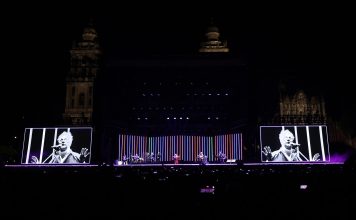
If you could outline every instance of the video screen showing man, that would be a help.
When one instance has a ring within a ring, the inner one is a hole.
[[[22,159],[22,163],[27,164],[71,164],[90,163],[90,155],[92,136],[92,128],[29,128],[25,130],[24,145]]]
[[[261,161],[264,162],[317,162],[322,162],[329,161],[329,149],[327,137],[327,131],[326,126],[261,126],[260,129],[261,151]]]

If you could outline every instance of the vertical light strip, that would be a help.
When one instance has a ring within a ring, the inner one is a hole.
[[[239,160],[239,155],[238,140],[238,134],[233,134],[233,140],[235,151],[235,159]]]
[[[186,161],[187,159],[188,161],[187,152],[188,152],[187,147],[187,142],[188,136],[184,135],[183,138],[183,144],[182,153],[182,157],[181,159]]]
[[[45,140],[46,128],[43,128],[42,137],[41,143],[41,147],[40,154],[39,163],[42,163],[43,153],[44,144]]]
[[[153,146],[153,141],[154,137],[148,137],[147,143],[147,147],[148,149],[151,148],[152,144]],[[146,138],[147,140],[147,137]]]
[[[127,142],[127,146],[131,149],[132,153],[132,155],[135,155],[137,153],[135,147],[134,145],[133,147],[131,140],[131,136],[129,135],[126,136]]]
[[[150,149],[147,151],[151,152],[151,153],[155,151],[155,149],[159,143],[158,140],[157,140],[155,144],[150,147],[147,145],[146,146],[144,140],[145,136],[142,136],[142,141],[143,139],[142,144],[144,149]]]
[[[27,149],[26,160],[26,164],[28,164],[30,151],[31,147],[32,138],[33,128],[30,128],[30,131],[29,136]]]
[[[240,136],[240,142],[239,146],[240,150],[240,159],[241,161],[243,157],[242,153],[243,154],[242,138],[242,134],[240,134],[239,138]]]
[[[191,153],[190,156],[192,161],[195,161],[195,151],[194,140],[194,136],[190,136],[190,147],[189,145]]]
[[[325,127],[325,132],[326,142],[328,153],[327,151],[328,155],[328,161],[330,161],[330,151],[329,144],[328,135],[328,131],[327,126],[323,126],[321,127]]]
[[[55,128],[55,130],[53,142],[53,146],[57,145],[56,144],[56,142],[57,136],[58,128]]]
[[[130,148],[131,155],[134,155],[135,154],[133,146],[130,144],[130,140],[129,135],[125,135],[126,145],[129,150]]]
[[[242,134],[238,134],[239,142],[238,146],[239,148],[239,153],[240,151],[239,155],[239,159],[242,160],[243,160],[243,153],[242,138]]]
[[[194,141],[194,136],[190,136],[190,145],[189,147],[191,152],[190,157],[191,155],[191,160],[194,161],[195,161],[195,154],[196,156],[195,152],[196,154],[195,150]]]
[[[129,135],[125,135],[126,145],[129,150],[130,148],[131,156],[135,155],[136,152],[135,151],[134,146],[131,145],[130,140],[130,136]]]
[[[229,149],[226,143],[226,135],[222,135],[222,145],[226,150],[228,156],[230,157]]]
[[[220,150],[218,138],[218,136],[215,136],[214,138],[214,142],[215,146],[218,150]]]
[[[123,153],[125,149],[124,150],[122,143],[121,136],[119,133],[118,140],[119,149],[118,156],[119,160],[122,160],[121,155],[123,155]]]
[[[233,151],[233,159],[237,159],[237,150],[235,136],[237,134],[230,134],[231,139],[231,143]]]
[[[209,142],[209,137],[207,136],[204,137],[206,148],[208,149],[209,153],[209,157],[212,162],[214,159],[214,152],[212,148],[210,147]]]
[[[127,141],[125,135],[122,135],[122,142],[124,147],[128,153],[127,157],[128,156],[129,158],[131,156],[131,152],[129,148],[127,146]]]
[[[129,148],[128,150],[127,143],[125,135],[122,135],[121,139],[123,148],[126,149],[127,155],[127,157],[130,157],[131,156],[131,152]]]
[[[237,149],[238,151],[236,139],[236,134],[231,134],[232,138],[232,142],[234,154],[233,157],[234,155],[234,159],[238,159],[238,153]]]
[[[143,152],[147,151],[148,147],[149,146],[145,146],[143,140],[143,136],[138,136],[138,140],[140,143],[140,144],[142,151]]]
[[[312,155],[310,142],[309,127],[310,126],[306,126],[307,139],[308,145],[309,160],[310,161],[312,161]]]
[[[232,158],[236,159],[236,155],[235,146],[233,140],[234,142],[233,135],[234,134],[229,134],[229,141],[231,146],[232,152]]]
[[[123,155],[126,155],[128,159],[129,155],[127,155],[127,149],[126,149],[124,144],[123,135],[120,135],[119,138],[119,148],[123,149],[122,150],[121,154],[118,156],[121,156],[121,159]]]
[[[296,144],[299,144],[298,137],[297,126],[294,126],[294,131],[295,135],[294,133],[295,136]]]
[[[239,144],[238,139],[238,134],[234,134],[233,136],[235,149],[235,157],[238,161],[239,159],[239,153],[238,142]]]
[[[187,136],[183,136],[183,146],[181,158],[182,160],[186,160],[186,151],[187,153],[186,148],[186,144]]]
[[[141,151],[141,149],[139,143],[136,142],[136,137],[138,136],[131,135],[132,142],[135,147],[136,145],[136,150],[137,148],[136,152],[137,152],[139,157],[141,157],[142,156]]]
[[[224,140],[223,138],[224,142],[224,146],[226,150],[228,155],[229,155],[229,159],[230,157],[231,159],[230,150],[227,144],[227,135],[225,135],[227,134],[223,135]]]
[[[229,149],[230,153],[230,157],[233,158],[234,158],[233,154],[233,150],[230,139],[230,135],[228,133],[226,136],[227,138],[226,139],[227,143],[226,143],[230,150]]]
[[[192,158],[194,162],[196,159],[197,154],[196,153],[196,146],[194,142],[195,139],[194,136],[191,136],[191,149],[193,150],[192,153]]]
[[[221,135],[221,145],[225,150],[227,155],[229,155],[228,149],[226,145],[225,144],[225,135]]]
[[[204,155],[209,156],[209,154],[207,153],[209,153],[205,147],[204,144],[204,140],[202,136],[199,136],[200,144],[204,153]]]
[[[169,142],[168,143],[168,138],[166,135],[165,140],[166,140],[164,145],[162,149],[164,158],[167,158],[165,156],[165,154],[166,150]],[[167,159],[163,159],[165,160]]]
[[[178,153],[177,137],[179,136],[175,135],[174,138],[174,152],[173,151],[171,155],[175,154],[174,153]]]
[[[184,136],[180,135],[179,137],[180,143],[180,147],[179,145],[180,149],[180,153],[181,159],[180,157],[181,161],[183,158],[183,151],[184,153],[183,146],[183,142],[184,144],[183,140]]]
[[[120,155],[121,150],[121,146],[120,137],[120,133],[118,136],[118,157],[120,161],[120,157],[121,153]]]
[[[233,147],[231,143],[230,136],[230,134],[227,134],[227,144],[230,149],[230,154],[231,158],[234,158],[233,151]]]
[[[187,139],[187,147],[186,145],[187,153],[187,160],[192,161],[193,161],[192,155],[193,153],[193,149],[191,147],[191,136],[188,136]]]
[[[220,136],[216,136],[215,139],[216,145],[220,152],[221,149],[222,151],[220,144]],[[226,153],[225,151],[224,153]]]
[[[323,127],[319,126],[319,130],[320,140],[321,146],[322,158],[324,162],[325,160],[325,155],[324,144],[323,135],[322,128]]]
[[[137,137],[136,135],[131,135],[133,145],[137,147],[137,151],[140,158],[141,156],[141,151],[142,151],[141,147],[138,142]]]
[[[170,136],[167,136],[166,143],[164,151],[165,151],[165,159],[167,162],[168,158],[168,151],[170,144]]]
[[[209,137],[210,141],[209,139],[210,145],[214,150],[214,137]]]
[[[192,136],[189,136],[187,140],[187,153],[188,157],[187,160],[192,161],[193,161],[192,155],[193,153],[193,149],[191,148],[191,144]]]
[[[190,136],[189,139],[189,150],[190,160],[193,161],[195,160],[195,157],[192,155],[195,155],[195,150],[193,142],[193,136]]]
[[[233,158],[234,158],[233,154],[233,150],[230,139],[230,135],[229,134],[225,136],[227,136],[227,146],[229,147],[230,151],[230,157]]]
[[[199,151],[199,152],[203,152],[204,155],[206,155],[206,151],[205,153],[202,144],[201,146],[201,141],[200,136],[196,136],[197,143]]]
[[[178,135],[174,136],[175,141],[174,139],[174,150],[171,155],[172,157],[175,153],[178,154]]]
[[[214,150],[214,155],[218,155],[218,147],[213,144],[214,142],[215,136],[210,137],[210,141],[209,139],[210,145],[212,145]]]
[[[148,150],[148,147],[144,145],[143,138],[142,136],[136,136],[137,138],[137,142],[138,140],[141,150],[141,152],[144,152]]]
[[[130,145],[130,142],[129,135],[125,135],[125,138],[126,146],[129,150],[130,149],[131,154],[134,155],[134,151],[133,146]]]

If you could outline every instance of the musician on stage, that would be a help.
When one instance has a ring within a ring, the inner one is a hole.
[[[203,162],[204,156],[203,152],[200,152],[197,157],[198,160],[201,164],[202,160]]]
[[[128,160],[126,155],[123,155],[122,159],[122,163],[123,165],[127,165],[129,163],[127,162]]]
[[[220,151],[219,151],[218,155],[217,155],[219,163],[224,163],[226,159],[226,155]]]
[[[179,155],[175,153],[173,157],[174,164],[179,164],[179,160],[180,156]]]
[[[138,163],[140,159],[140,158],[137,153],[133,156],[131,156],[132,158],[132,162],[134,163]]]
[[[200,152],[198,156],[198,160],[200,163],[200,164],[204,165],[208,163],[208,157],[207,156],[202,153],[204,152]]]

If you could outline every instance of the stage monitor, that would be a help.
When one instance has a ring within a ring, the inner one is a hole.
[[[24,134],[23,148],[22,155],[21,164],[72,164],[90,164],[91,158],[92,132],[92,128],[88,127],[62,127],[58,128],[26,128]]]
[[[305,162],[309,163],[320,162],[330,162],[330,157],[327,130],[326,125],[294,126],[260,126],[260,135],[261,157],[261,162]]]

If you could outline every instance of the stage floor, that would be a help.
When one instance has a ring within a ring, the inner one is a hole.
[[[230,166],[234,167],[239,166],[239,167],[248,166],[259,166],[263,167],[268,166],[290,166],[294,165],[298,166],[313,165],[343,165],[343,162],[314,162],[310,163],[300,162],[290,162],[276,163],[272,162],[266,163],[246,163],[240,162],[242,163],[210,163],[206,164],[194,163],[175,164],[171,163],[146,163],[128,164],[124,165],[92,164],[29,164],[9,165],[5,165],[5,167],[17,167],[21,168],[26,167],[89,167],[99,167],[103,166],[124,167],[160,167],[165,166],[184,167],[205,166],[209,167],[224,166]]]

